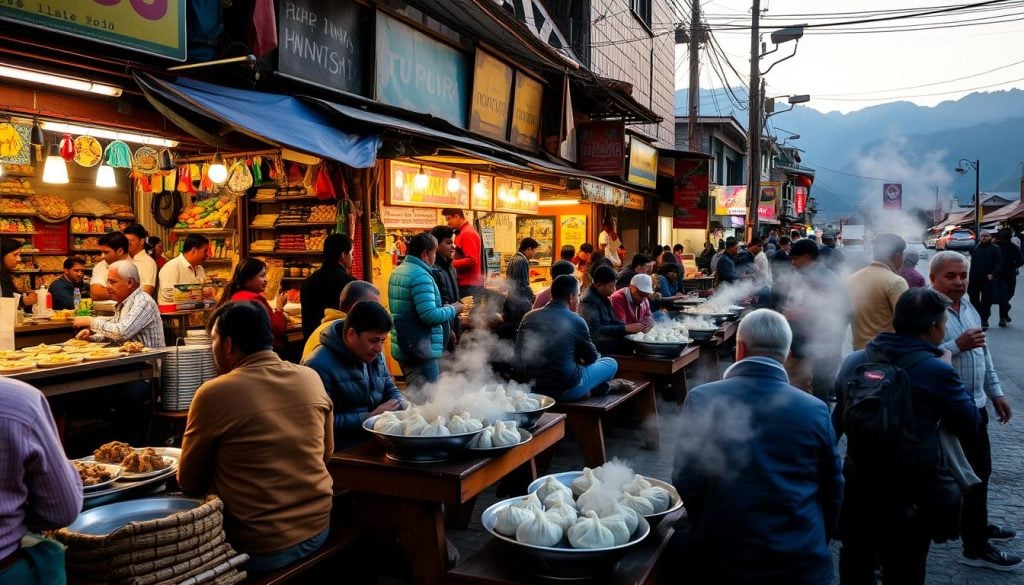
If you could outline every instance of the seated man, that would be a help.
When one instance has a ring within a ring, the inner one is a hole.
[[[303,363],[321,343],[321,335],[326,332],[333,322],[344,319],[347,314],[357,302],[368,300],[380,303],[380,290],[370,282],[359,280],[354,280],[345,285],[341,292],[339,300],[339,310],[329,308],[325,309],[323,320],[306,341],[302,353]]]
[[[536,391],[550,396],[560,401],[574,401],[623,389],[629,382],[618,380],[609,385],[618,369],[615,359],[601,356],[594,345],[585,321],[575,313],[579,303],[579,282],[574,276],[562,275],[555,279],[551,287],[552,299],[545,307],[531,311],[524,317],[515,342],[515,364],[522,377],[532,379]]]
[[[560,275],[575,275],[575,267],[570,261],[560,260],[551,265],[550,272],[552,281]],[[549,287],[538,293],[532,307],[534,309],[539,309],[548,303],[551,299],[551,288]]]
[[[654,296],[653,282],[651,276],[646,274],[638,274],[632,278],[629,286],[615,291],[611,296],[610,300],[615,317],[626,324],[638,323],[648,325],[653,325],[653,320],[650,303],[650,299]]]
[[[363,421],[372,416],[388,411],[404,409],[407,405],[387,368],[383,355],[383,346],[394,324],[387,310],[375,301],[364,301],[355,304],[345,318],[331,323],[321,336],[321,343],[303,363],[318,373],[334,406],[333,424],[338,449],[346,448],[368,437],[361,427]]]
[[[199,387],[189,410],[177,477],[183,491],[190,494],[216,493],[224,502],[224,524],[230,544],[251,557],[244,567],[250,574],[272,571],[309,555],[322,546],[328,536],[333,490],[326,463],[333,451],[332,407],[318,376],[308,368],[281,360],[272,348],[274,342],[266,309],[253,301],[229,302],[217,308],[208,320],[215,362],[220,375]]]
[[[88,297],[89,292],[88,288],[84,283],[84,275],[85,261],[80,258],[74,257],[65,259],[63,263],[63,275],[51,283],[49,290],[52,296],[52,309],[57,310],[75,310],[79,307],[75,306],[74,291],[79,290],[79,299]]]
[[[585,320],[598,351],[603,354],[623,354],[627,349],[624,339],[626,335],[638,332],[648,332],[652,325],[641,323],[625,324],[615,316],[609,298],[615,291],[617,280],[615,271],[611,267],[603,266],[595,270],[593,278],[594,282],[584,294],[580,302],[579,313]]]

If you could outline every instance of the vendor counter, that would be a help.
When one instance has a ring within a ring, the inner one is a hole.
[[[73,337],[76,333],[71,320],[51,321],[26,321],[23,325],[15,326],[15,350],[41,344],[52,344],[64,342]]]

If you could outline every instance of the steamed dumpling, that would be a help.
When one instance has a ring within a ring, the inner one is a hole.
[[[635,495],[639,495],[643,490],[653,486],[647,479],[637,473],[631,481],[624,486],[623,491]]]
[[[512,404],[516,412],[523,412],[533,411],[540,408],[540,401],[523,392],[516,392],[512,398]]]
[[[638,514],[642,516],[648,516],[656,513],[653,503],[647,498],[641,495],[637,496],[627,493],[623,493],[619,500],[620,504],[625,507],[630,508]]]
[[[421,436],[449,436],[451,433],[446,424],[446,419],[442,416],[438,416],[435,420],[427,425],[421,432]]]
[[[407,436],[416,436],[421,435],[427,424],[426,420],[418,413],[416,413],[402,421],[403,434]]]
[[[529,518],[518,526],[516,532],[516,540],[525,544],[548,547],[554,546],[562,539],[563,531],[559,525],[553,522],[540,509],[533,509],[533,517]]]
[[[614,503],[618,492],[610,491],[599,483],[594,485],[580,496],[577,500],[577,506],[581,512],[596,511],[602,508],[609,503]]]
[[[610,529],[603,524],[595,512],[588,512],[585,517],[579,518],[567,531],[568,540],[574,548],[586,549],[607,548],[615,545],[615,536]]]
[[[597,513],[600,518],[604,518],[609,516],[618,515],[622,516],[630,535],[636,530],[639,523],[639,516],[636,511],[631,508],[622,505],[618,503],[610,503],[601,508]]]
[[[588,490],[595,484],[600,485],[600,480],[595,475],[593,469],[585,467],[582,474],[572,481],[572,491],[574,496],[578,497]]]
[[[569,529],[576,520],[578,516],[576,510],[571,504],[567,504],[563,502],[557,502],[553,505],[546,508],[545,514],[549,519],[560,527],[564,531]]]
[[[373,430],[381,433],[399,435],[403,434],[403,429],[402,422],[392,411],[387,411],[380,415],[375,422],[373,426]]]
[[[530,494],[520,501],[511,505],[526,509],[536,509],[542,511],[544,510],[544,506],[536,495],[537,494]]]
[[[472,417],[469,413],[461,413],[459,414],[454,414],[448,422],[448,428],[452,434],[461,434],[479,431],[483,426],[481,421]]]
[[[517,423],[513,421],[504,422],[500,421],[494,424],[493,443],[495,447],[514,445],[520,442],[521,438],[517,428]]]
[[[671,504],[671,497],[669,493],[666,489],[657,486],[653,486],[640,492],[640,497],[645,498],[651,502],[655,514],[667,511]]]
[[[629,541],[632,531],[629,530],[623,516],[616,514],[600,518],[601,524],[611,532],[616,546],[624,544]]]
[[[560,481],[549,475],[536,491],[539,498],[543,500],[546,500],[548,496],[556,492],[562,492],[568,495],[571,502],[572,490]]]
[[[508,505],[498,511],[495,515],[494,531],[506,536],[513,537],[516,535],[516,531],[520,524],[532,517],[533,508],[526,508],[515,505]]]
[[[571,491],[554,491],[542,500],[545,507],[549,507],[559,502],[561,502],[575,508],[576,504],[572,496]]]
[[[470,447],[482,449],[489,449],[493,447],[493,427],[484,427],[481,432],[472,439],[469,445]]]

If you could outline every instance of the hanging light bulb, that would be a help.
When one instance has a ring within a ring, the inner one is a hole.
[[[212,182],[219,185],[223,183],[227,180],[228,172],[221,154],[217,151],[214,158],[207,171],[207,175]]]
[[[43,182],[55,184],[68,184],[69,180],[66,161],[60,156],[60,148],[58,144],[52,144],[49,149],[49,153],[44,163]]]
[[[31,136],[30,141],[32,145],[39,146],[44,146],[45,140],[42,127],[39,123],[38,119],[34,119],[31,131]]]
[[[102,163],[98,168],[96,180],[96,187],[103,188],[113,188],[117,186],[116,179],[113,167]]]
[[[525,188],[521,188],[518,192],[518,198],[520,202],[529,202],[529,190]]]
[[[419,172],[415,175],[414,180],[414,191],[424,191],[428,186],[429,182],[429,178],[426,174],[423,165],[420,165]]]
[[[499,200],[503,202],[508,202],[509,198],[508,188],[503,184],[499,189],[498,196]]]
[[[461,188],[461,181],[457,178],[455,170],[452,170],[451,175],[447,182],[447,190],[452,193],[459,191]]]
[[[477,182],[473,186],[473,193],[475,197],[483,197],[486,193],[486,187],[483,178],[479,177]]]

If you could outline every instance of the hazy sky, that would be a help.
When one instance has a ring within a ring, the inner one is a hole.
[[[813,100],[807,105],[819,110],[848,112],[883,103],[902,100],[930,106],[948,100],[954,100],[972,92],[1024,87],[1024,1],[1014,0],[986,7],[929,18],[912,18],[888,22],[831,28],[807,29],[795,57],[776,66],[766,77],[767,95],[810,94]],[[854,20],[879,17],[875,14],[838,14],[880,10],[913,12],[955,5],[974,4],[977,0],[762,0],[762,8],[769,8],[761,25],[769,49],[773,48],[767,35],[773,30],[792,24],[823,22],[821,14],[830,14],[829,20]],[[750,0],[704,0],[701,5],[721,48],[746,83],[749,74]],[[676,86],[682,89],[688,87],[686,45],[677,47]],[[724,85],[708,63],[702,61],[701,88],[718,87]],[[866,27],[934,27],[930,30],[851,34]],[[763,58],[762,69],[791,51],[792,43],[787,43],[776,53]],[[738,86],[741,81],[722,63],[729,85]],[[701,114],[715,115],[715,103],[701,103]],[[955,27],[977,20],[1009,21]],[[748,30],[725,30],[728,25],[748,27]],[[690,0],[676,0],[687,7]],[[777,20],[788,14],[793,18]]]

